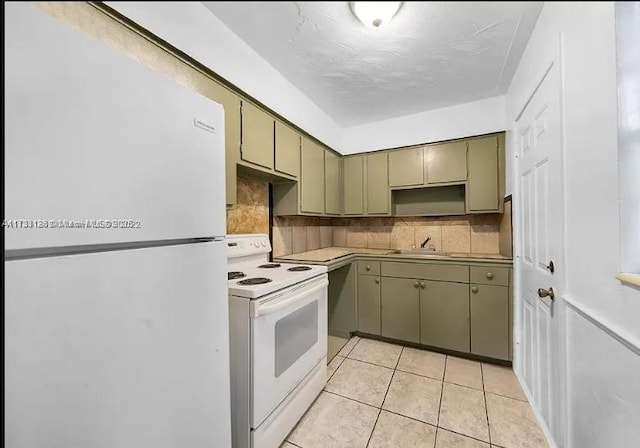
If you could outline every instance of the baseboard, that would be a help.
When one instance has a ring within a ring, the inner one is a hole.
[[[539,425],[545,437],[550,448],[557,448],[559,447],[553,438],[550,430],[547,426],[542,417],[539,411],[535,405],[531,394],[526,384],[521,377],[519,373],[514,370],[514,373],[526,397],[528,402]]]

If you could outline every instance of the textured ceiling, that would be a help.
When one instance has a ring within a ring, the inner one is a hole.
[[[346,127],[483,99],[505,93],[538,16],[542,2],[406,2],[388,26],[378,30],[367,29],[353,16],[347,2],[204,2],[205,6],[286,78],[303,92],[341,126]]]

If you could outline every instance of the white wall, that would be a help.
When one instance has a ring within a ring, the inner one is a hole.
[[[505,96],[500,96],[483,100],[381,121],[366,124],[345,129],[343,133],[343,149],[346,154],[438,141],[502,131],[506,129],[505,112]]]
[[[619,124],[620,178],[621,244],[622,271],[640,273],[640,180],[637,175],[640,171],[640,2],[618,2],[616,6],[618,86],[619,97],[618,101],[619,111],[618,120]]]
[[[342,128],[305,95],[286,79],[199,2],[106,2],[106,4],[189,55],[250,95],[337,151],[346,154],[477,135],[504,130],[506,126],[504,115],[504,96],[349,128]]]
[[[507,93],[507,119],[511,133],[516,118],[550,61],[549,56],[562,40],[563,106],[563,137],[565,188],[565,243],[566,289],[562,294],[569,302],[565,303],[566,345],[568,368],[565,388],[569,420],[567,424],[568,446],[584,448],[640,446],[640,370],[640,290],[620,284],[614,277],[620,268],[618,165],[614,3],[545,3],[532,36]],[[515,228],[516,245],[519,233]],[[559,446],[565,446],[563,441],[557,441]]]

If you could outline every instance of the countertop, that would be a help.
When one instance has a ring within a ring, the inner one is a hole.
[[[392,260],[412,260],[417,261],[424,260],[448,262],[472,262],[491,263],[508,265],[512,265],[512,259],[499,254],[450,253],[446,255],[402,253],[398,253],[393,249],[374,249],[339,247],[330,247],[321,249],[283,256],[274,258],[275,261],[290,262],[304,262],[312,264],[321,264],[326,265],[332,270],[349,263],[355,258],[366,257],[380,258]]]

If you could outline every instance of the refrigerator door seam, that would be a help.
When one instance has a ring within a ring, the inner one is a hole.
[[[140,249],[171,246],[212,242],[221,242],[225,240],[218,237],[207,237],[205,238],[194,238],[137,242],[117,243],[72,246],[41,248],[20,249],[8,250],[4,251],[4,261],[32,259],[54,257],[83,254]]]

